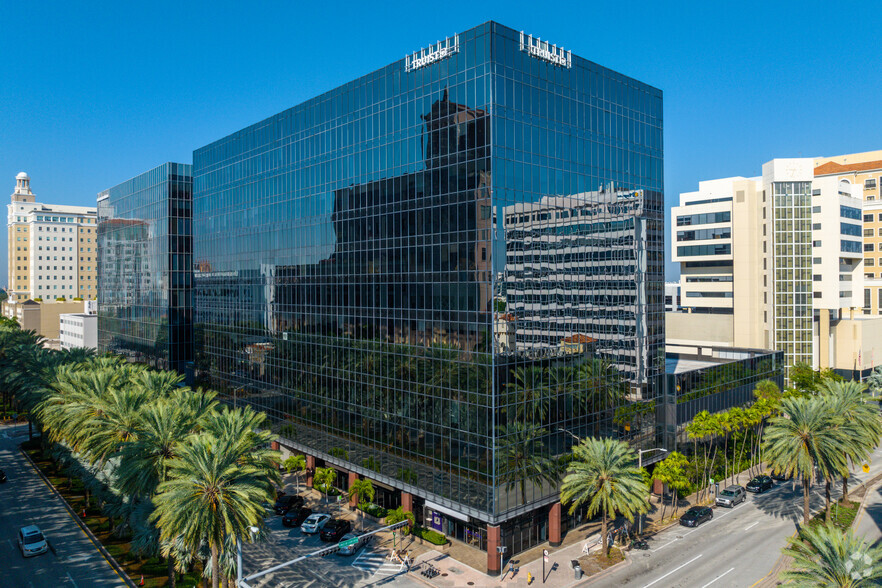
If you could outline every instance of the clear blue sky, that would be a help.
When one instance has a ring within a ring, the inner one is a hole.
[[[491,19],[563,45],[584,57],[664,90],[666,199],[669,207],[683,191],[695,190],[700,179],[760,173],[762,163],[774,157],[819,156],[882,149],[882,10],[876,2],[738,2],[424,2],[174,2],[8,2],[3,2],[0,53],[0,194],[7,203],[18,171],[28,171],[39,200],[52,203],[94,205],[96,193],[165,161],[190,162],[193,149],[389,63],[436,40]],[[0,243],[0,285],[6,284],[6,237]],[[668,262],[669,277],[677,270]]]

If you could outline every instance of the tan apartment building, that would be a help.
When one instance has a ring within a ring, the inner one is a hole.
[[[863,196],[863,237],[864,283],[862,305],[865,315],[882,315],[882,193],[879,188],[882,183],[882,150],[869,152],[845,155],[815,159],[815,178],[833,178],[844,186],[858,186],[862,188]]]
[[[53,300],[81,298],[85,300],[95,300],[97,295],[97,208],[91,207],[40,204],[31,189],[29,176],[22,171],[16,177],[16,184],[8,209],[8,293],[10,302],[21,302],[31,299]]]

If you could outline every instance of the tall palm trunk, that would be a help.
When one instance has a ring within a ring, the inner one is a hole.
[[[849,497],[848,482],[849,475],[847,474],[842,476],[842,493],[841,502],[846,503],[849,501]]]
[[[825,484],[825,511],[826,509],[825,521],[829,522],[831,518],[831,481],[828,477]]]
[[[602,545],[603,553],[605,557],[609,557],[609,546],[607,530],[607,514],[606,510],[602,511],[601,529]]]
[[[176,588],[176,573],[173,556],[170,553],[167,559],[168,587],[171,588]]]
[[[212,575],[211,580],[212,584],[212,588],[219,588],[220,576],[219,548],[215,543],[211,547],[211,552],[212,556],[211,559]]]
[[[804,524],[806,527],[809,523],[810,517],[810,490],[811,478],[808,476],[804,476],[803,481],[803,507],[804,512],[803,514]]]

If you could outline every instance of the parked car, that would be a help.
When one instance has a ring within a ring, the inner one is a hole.
[[[706,506],[693,506],[680,517],[680,524],[689,527],[696,527],[702,523],[711,520],[713,517],[713,512],[711,508]]]
[[[746,492],[741,486],[735,485],[730,485],[720,492],[715,501],[717,505],[728,507],[732,507],[746,500]]]
[[[340,543],[353,539],[357,539],[356,543],[341,548],[337,551],[337,555],[342,555],[346,556],[355,554],[362,546],[366,545],[370,537],[359,538],[355,533],[347,533],[340,539]]]
[[[777,470],[772,470],[770,476],[772,480],[781,481],[785,481],[790,480],[791,476]]]
[[[28,557],[42,554],[48,551],[48,543],[38,527],[34,525],[30,525],[20,529],[18,539],[18,543],[23,556]]]
[[[772,478],[766,475],[760,475],[755,477],[746,485],[746,489],[751,492],[760,493],[772,488],[774,485]]]
[[[273,508],[275,513],[278,515],[283,515],[292,509],[301,507],[304,503],[304,499],[300,496],[296,495],[284,495],[277,498]]]
[[[296,508],[293,508],[284,514],[282,518],[282,524],[286,527],[300,527],[312,513],[311,509],[304,507],[300,507]]]
[[[301,532],[308,534],[314,534],[320,532],[326,523],[331,519],[331,515],[326,513],[313,513],[301,524]]]
[[[4,471],[2,470],[0,470],[0,483],[4,483],[7,481],[7,477]]]
[[[351,531],[352,527],[351,522],[347,520],[335,519],[326,522],[321,531],[320,536],[320,540],[327,542],[339,542],[343,536]]]

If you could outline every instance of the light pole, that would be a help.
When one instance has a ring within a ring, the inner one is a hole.
[[[645,453],[655,451],[662,451],[666,453],[669,451],[664,448],[652,448],[643,450],[637,449],[638,457],[638,469],[642,469],[642,454]],[[643,516],[641,513],[638,517],[638,536],[642,535],[642,526]]]
[[[243,578],[242,563],[242,547],[241,538],[237,538],[237,579],[236,584],[237,588],[242,585]],[[250,526],[248,528],[252,538],[259,532],[259,528],[255,526]]]

